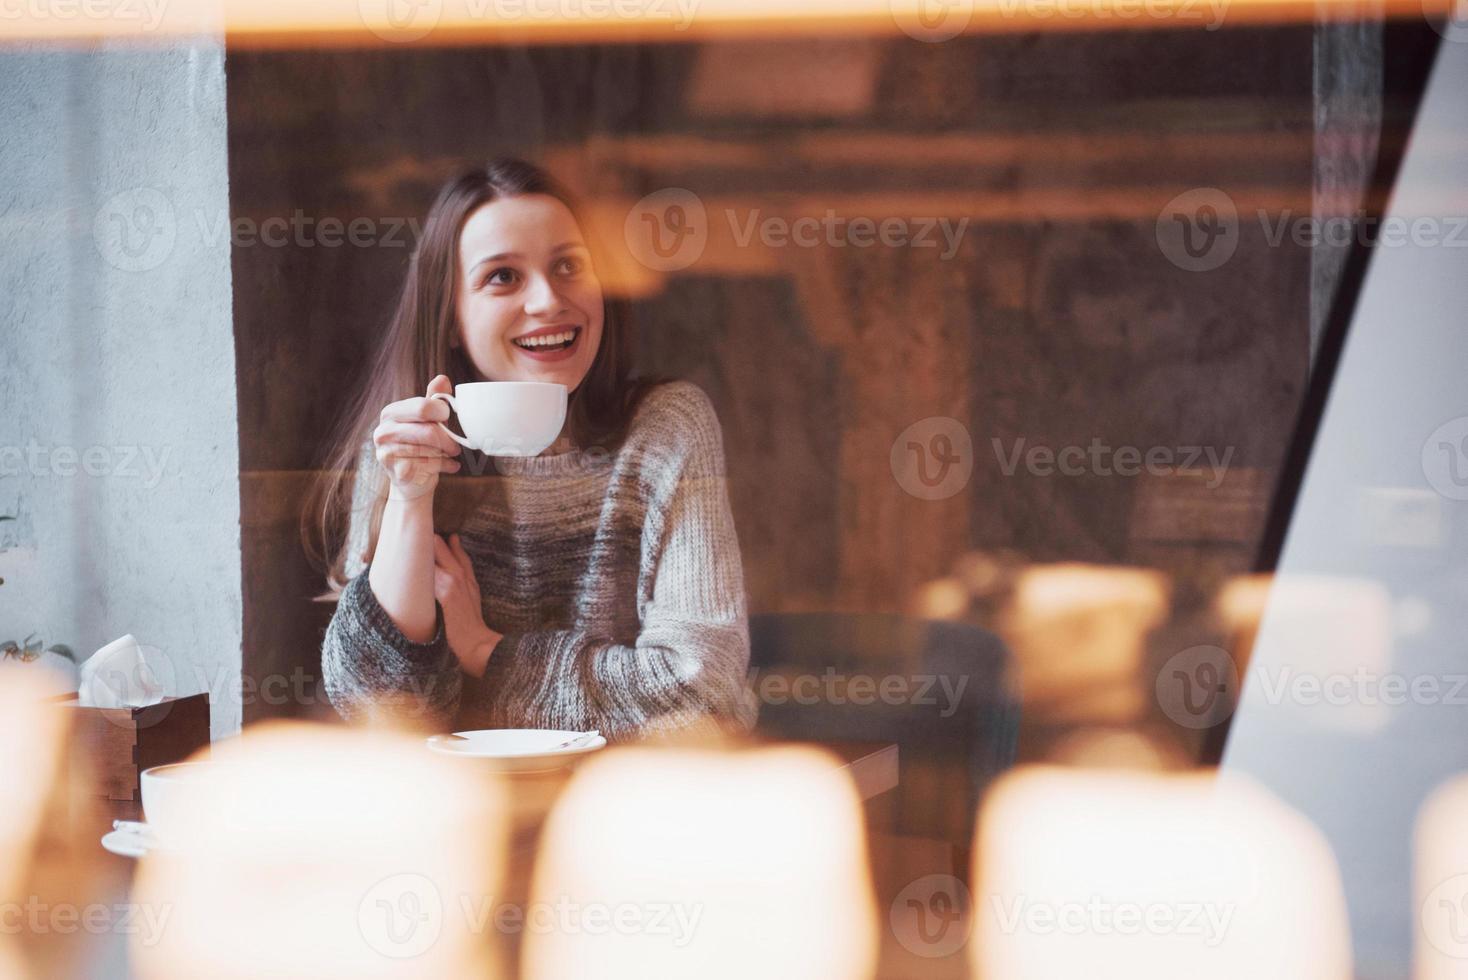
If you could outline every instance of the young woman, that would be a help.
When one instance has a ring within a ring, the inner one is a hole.
[[[689,382],[642,382],[631,378],[626,306],[604,298],[573,198],[548,175],[522,160],[501,159],[447,183],[430,210],[380,357],[319,491],[321,530],[348,527],[345,544],[332,560],[329,579],[340,598],[323,643],[323,684],[334,707],[347,719],[408,710],[436,728],[512,727],[599,730],[611,740],[703,729],[742,730],[754,723],[754,703],[746,685],[748,634],[741,561],[727,498],[721,430],[707,395]],[[487,459],[454,443],[437,426],[451,415],[445,402],[425,397],[465,381],[560,382],[570,392],[567,420],[558,441],[538,457]],[[449,485],[473,494],[455,528],[435,527],[435,502]],[[356,468],[350,495],[343,476]]]

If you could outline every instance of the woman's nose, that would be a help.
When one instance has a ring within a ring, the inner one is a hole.
[[[559,311],[562,302],[559,294],[548,278],[544,277],[534,277],[526,295],[525,311],[527,315],[542,316]]]

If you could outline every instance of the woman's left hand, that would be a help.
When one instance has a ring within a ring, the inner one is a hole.
[[[472,563],[456,533],[447,541],[440,536],[434,535],[434,594],[443,610],[447,642],[463,670],[476,678],[482,676],[489,658],[502,635],[488,628],[484,621],[479,587]]]

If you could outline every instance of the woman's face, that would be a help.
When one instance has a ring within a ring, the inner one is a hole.
[[[589,371],[602,339],[604,314],[602,290],[574,217],[559,199],[538,194],[499,199],[474,210],[466,220],[460,238],[458,303],[459,342],[483,379],[493,381],[528,381],[557,382],[574,391]]]

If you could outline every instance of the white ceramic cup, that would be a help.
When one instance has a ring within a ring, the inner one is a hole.
[[[205,761],[168,764],[144,769],[140,775],[140,792],[144,818],[159,840],[177,839],[181,828],[185,828],[198,817],[200,795],[208,790],[211,781],[225,776],[225,770],[217,763]]]
[[[457,414],[466,437],[459,436],[440,422],[439,427],[459,444],[492,456],[536,456],[550,446],[562,431],[567,411],[568,393],[565,385],[545,382],[473,382],[456,385],[454,394],[435,393],[430,396],[447,402]]]

